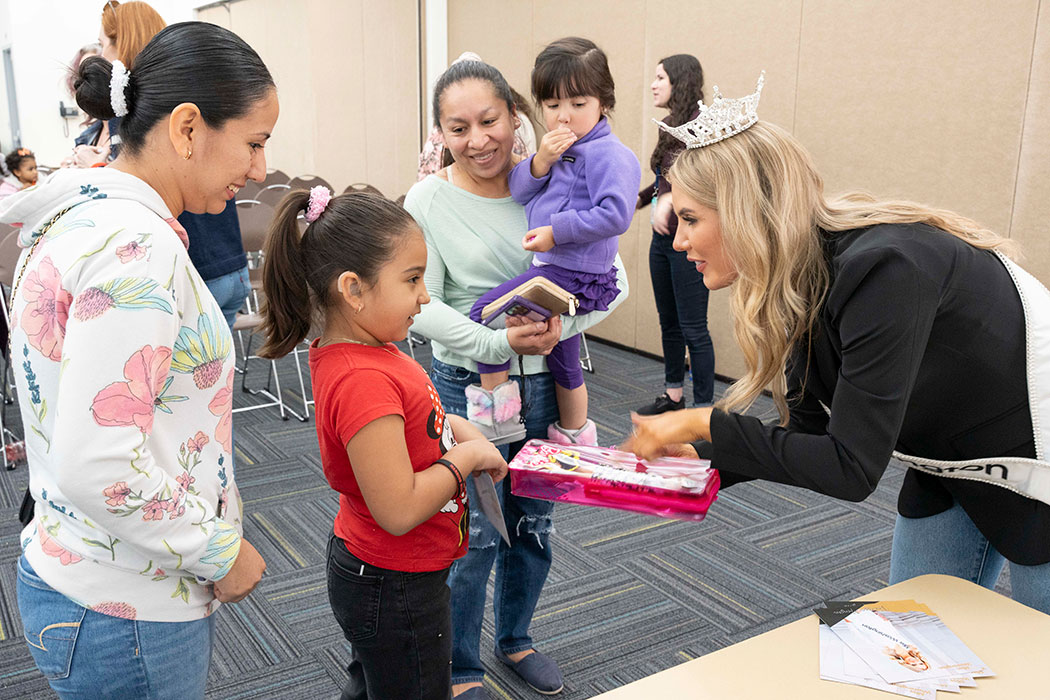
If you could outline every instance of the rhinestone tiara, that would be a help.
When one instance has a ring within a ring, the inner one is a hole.
[[[742,98],[734,99],[727,99],[722,96],[718,87],[714,85],[714,97],[710,106],[705,106],[702,101],[698,102],[699,114],[696,119],[676,127],[669,126],[661,121],[652,119],[659,127],[684,143],[688,149],[701,148],[733,136],[744,131],[758,121],[757,108],[764,83],[765,71],[761,71],[755,92]]]

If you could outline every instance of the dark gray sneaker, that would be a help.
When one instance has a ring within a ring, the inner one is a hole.
[[[685,402],[684,397],[677,401],[670,399],[668,395],[665,393],[658,397],[651,403],[637,409],[636,413],[644,416],[661,414],[668,411],[681,410],[685,408]]]

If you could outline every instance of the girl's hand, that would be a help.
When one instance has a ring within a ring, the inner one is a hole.
[[[544,134],[532,162],[531,171],[533,177],[538,178],[545,177],[549,172],[552,166],[560,157],[577,139],[576,135],[566,126],[561,126]]]
[[[622,445],[622,450],[634,452],[639,458],[647,460],[671,454],[673,450],[676,455],[682,453],[678,445],[702,439],[710,440],[710,419],[713,408],[708,407],[666,412],[656,416],[642,416],[632,413],[631,418],[634,425],[634,431]]]
[[[497,447],[483,438],[469,440],[458,444],[446,452],[445,456],[457,466],[464,478],[473,473],[485,471],[491,475],[495,483],[500,480],[507,474],[507,463]]]
[[[507,316],[507,337],[511,348],[516,354],[527,355],[548,355],[560,339],[562,331],[562,321],[559,315],[542,322],[534,322],[524,317]]]
[[[652,226],[654,231],[659,234],[664,236],[671,235],[670,224],[672,217],[675,217],[670,192],[659,196],[655,207],[652,212]]]
[[[488,473],[492,479],[494,483],[498,483],[508,475],[509,471],[506,461],[505,461],[500,465],[496,466],[498,467],[482,470],[478,470],[474,471],[475,477],[479,472],[483,471]]]
[[[551,226],[543,226],[530,230],[524,237],[522,243],[524,249],[533,252],[545,252],[554,247],[555,243],[553,234],[553,230]]]

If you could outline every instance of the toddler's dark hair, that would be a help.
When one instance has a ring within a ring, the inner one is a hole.
[[[541,51],[535,61],[531,82],[533,98],[538,102],[546,100],[590,96],[596,97],[604,111],[611,111],[615,105],[614,81],[609,68],[606,54],[592,41],[579,37],[566,37],[553,42]]]
[[[403,208],[382,196],[365,192],[351,192],[334,197],[319,217],[302,231],[298,215],[305,210],[309,201],[309,191],[297,190],[286,195],[279,205],[267,236],[263,272],[265,345],[258,351],[261,356],[273,358],[284,356],[307,336],[319,313],[334,304],[335,299],[331,298],[333,282],[344,272],[354,272],[367,283],[373,282],[382,266],[393,258],[406,235],[420,231],[412,216]]]
[[[14,174],[15,170],[20,169],[23,161],[26,160],[35,159],[35,154],[30,150],[26,148],[19,148],[9,153],[5,158],[5,162],[8,172]]]

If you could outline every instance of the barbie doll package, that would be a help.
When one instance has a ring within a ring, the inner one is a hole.
[[[632,453],[606,448],[562,444],[541,440],[529,440],[509,464],[512,492],[519,496],[632,511],[668,518],[697,521],[702,520],[717,496],[719,485],[719,472],[710,468],[710,461],[673,458],[661,458],[650,462],[640,460]]]

